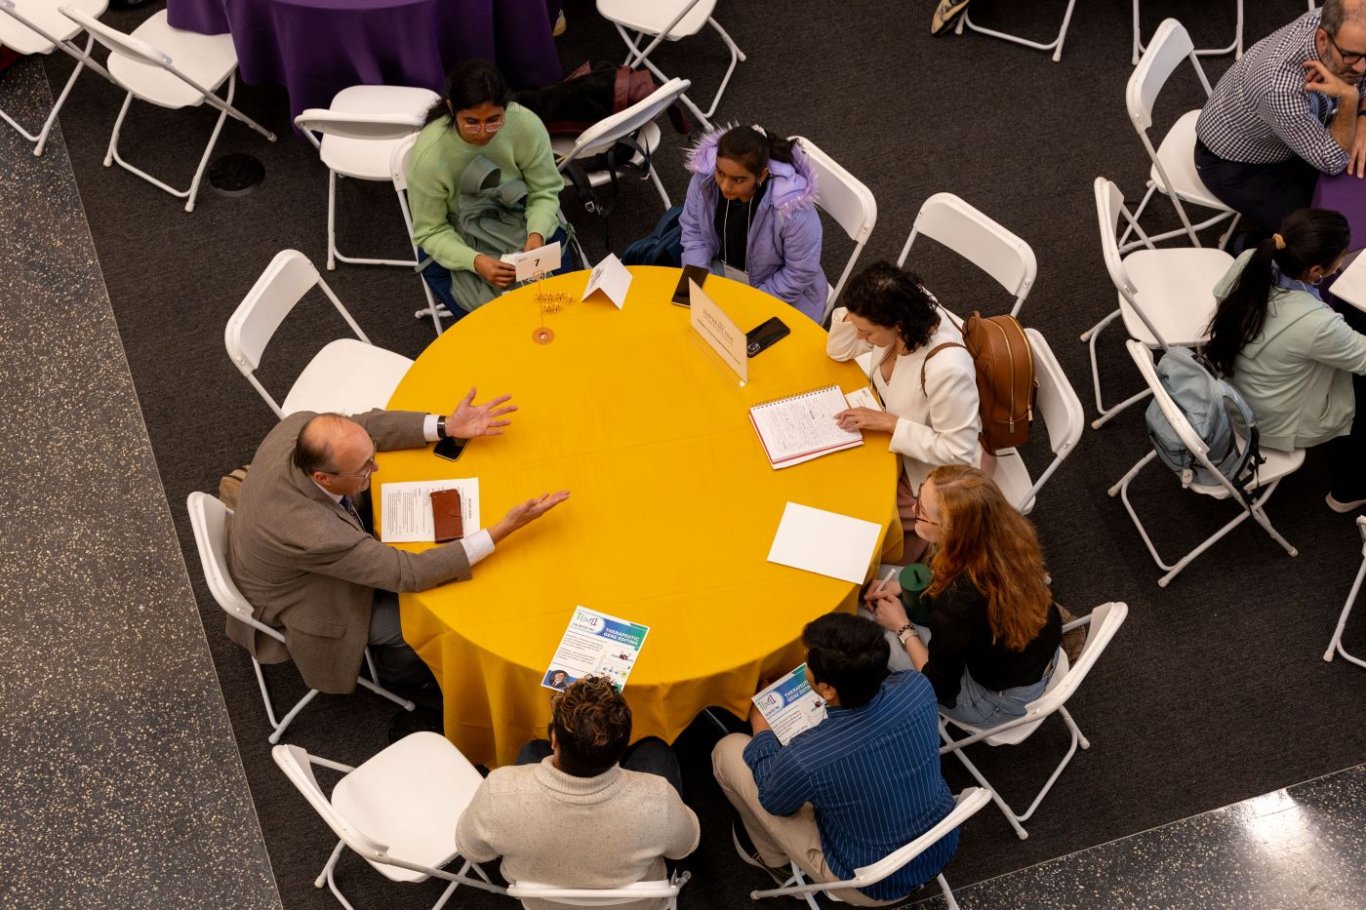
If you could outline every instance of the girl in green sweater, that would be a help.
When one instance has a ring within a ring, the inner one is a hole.
[[[456,319],[500,294],[515,281],[514,267],[500,260],[501,255],[566,240],[557,215],[563,180],[556,168],[549,135],[536,114],[513,102],[503,75],[487,61],[473,60],[461,63],[449,75],[444,97],[434,105],[412,151],[408,188],[415,238],[426,266],[422,275]]]

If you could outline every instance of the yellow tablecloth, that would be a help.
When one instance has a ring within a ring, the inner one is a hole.
[[[539,685],[576,604],[647,625],[651,630],[625,690],[634,718],[633,739],[655,734],[671,742],[707,705],[720,705],[743,717],[758,679],[783,673],[803,659],[799,633],[806,622],[833,609],[854,609],[851,584],[770,563],[765,560],[786,501],[792,501],[888,525],[891,516],[897,464],[883,437],[870,437],[866,445],[778,471],[771,469],[747,414],[750,405],[836,382],[847,392],[866,383],[856,366],[832,362],[825,354],[825,333],[802,314],[758,291],[713,275],[705,289],[743,330],[779,314],[792,334],[749,362],[749,382],[744,388],[689,326],[689,310],[669,303],[679,270],[636,267],[626,306],[620,311],[603,298],[579,301],[588,273],[570,273],[510,293],[469,315],[424,351],[395,393],[390,407],[447,413],[472,384],[482,399],[508,392],[519,407],[506,436],[476,439],[454,464],[423,450],[385,453],[375,480],[377,504],[385,482],[450,477],[479,477],[482,526],[494,524],[512,504],[543,492],[568,488],[570,500],[508,539],[464,581],[400,598],[404,635],[438,677],[444,694],[446,735],[475,763],[510,764],[525,741],[546,735],[551,691]],[[543,323],[556,333],[549,345],[534,344],[532,332]]]

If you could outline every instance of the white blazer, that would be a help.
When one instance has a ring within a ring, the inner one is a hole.
[[[974,361],[962,346],[942,350],[926,363],[926,354],[942,343],[962,343],[962,334],[940,307],[940,326],[923,346],[896,358],[889,381],[873,366],[881,363],[888,350],[859,339],[853,324],[844,320],[848,309],[841,307],[834,311],[827,344],[827,355],[840,362],[855,359],[870,377],[888,412],[899,418],[889,442],[889,450],[902,456],[903,466],[912,489],[917,491],[934,466],[954,464],[977,465],[981,464],[979,402]],[[925,389],[921,387],[921,368],[925,365]]]

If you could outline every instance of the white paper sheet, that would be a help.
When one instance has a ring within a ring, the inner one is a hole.
[[[588,282],[581,297],[585,301],[593,292],[601,291],[618,309],[622,309],[632,280],[632,275],[614,254],[609,253],[592,271]]]
[[[540,278],[560,268],[562,255],[560,242],[556,241],[530,251],[520,251],[503,255],[501,261],[515,265],[517,282]]]
[[[1366,257],[1357,252],[1331,286],[1331,294],[1358,309],[1366,312]]]
[[[865,407],[880,412],[885,410],[874,391],[869,387],[865,386],[847,393],[844,396],[849,408]]]
[[[768,556],[768,561],[859,584],[866,578],[882,528],[874,523],[788,501]]]
[[[542,681],[542,687],[562,690],[577,679],[590,675],[607,676],[619,692],[624,687],[649,631],[649,627],[583,607],[577,606]]]
[[[380,522],[382,531],[381,540],[387,543],[434,542],[435,533],[430,493],[454,488],[460,490],[464,534],[468,537],[480,529],[479,482],[477,478],[463,478],[426,481],[383,483]]]
[[[798,734],[819,724],[826,716],[826,704],[810,687],[805,675],[806,664],[803,663],[788,674],[755,695],[752,700],[768,723],[781,744],[785,746]]]

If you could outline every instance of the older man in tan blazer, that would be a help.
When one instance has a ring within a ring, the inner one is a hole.
[[[238,510],[229,526],[228,561],[230,572],[262,623],[284,630],[285,646],[229,617],[227,634],[266,664],[294,660],[308,686],[323,692],[345,694],[354,689],[367,643],[384,646],[376,656],[381,676],[394,683],[412,682],[411,668],[423,669],[420,660],[402,640],[394,592],[417,591],[470,577],[471,566],[492,552],[496,543],[566,499],[568,492],[546,494],[513,507],[494,527],[420,553],[410,553],[379,542],[364,526],[353,498],[368,489],[377,451],[420,447],[447,436],[461,439],[501,434],[513,409],[504,396],[476,406],[472,389],[450,416],[377,410],[356,417],[302,412],[288,416],[273,429],[259,447],[240,491]]]

